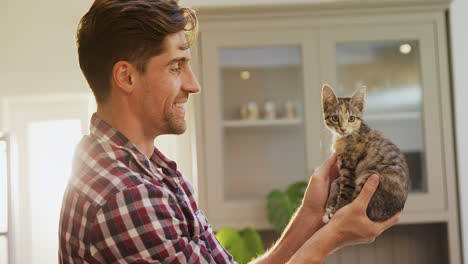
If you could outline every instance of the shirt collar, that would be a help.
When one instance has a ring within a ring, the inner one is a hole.
[[[151,170],[148,159],[128,138],[119,131],[113,127],[108,123],[100,118],[95,112],[91,118],[90,132],[91,136],[95,137],[100,141],[106,141],[122,149],[132,152],[145,168]],[[177,164],[173,161],[164,156],[156,147],[154,147],[152,156],[150,158],[157,166],[162,169],[165,174],[171,176],[177,176]]]

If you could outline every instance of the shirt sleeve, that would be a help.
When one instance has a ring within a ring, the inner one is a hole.
[[[123,262],[130,263],[216,263],[205,244],[200,236],[192,236],[193,230],[187,226],[183,210],[179,207],[175,197],[160,187],[154,185],[145,184],[124,190],[118,193],[97,211],[91,234],[91,255],[102,263],[119,263]]]

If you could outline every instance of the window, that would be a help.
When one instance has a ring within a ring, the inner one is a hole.
[[[52,263],[56,262],[58,249],[57,239],[61,205],[64,191],[71,174],[72,157],[75,148],[81,138],[81,125],[80,120],[58,120],[34,122],[29,123],[27,129],[29,170],[30,182],[29,187],[31,210],[31,215],[33,219],[31,232],[32,250],[31,254],[33,259],[39,263]]]
[[[8,221],[9,217],[8,202],[9,190],[8,186],[9,182],[8,176],[7,147],[7,141],[6,137],[0,136],[0,264],[8,264],[8,253],[9,249],[8,244]]]
[[[10,256],[9,261],[13,260],[17,263],[58,263],[58,227],[60,215],[61,204],[66,185],[71,175],[72,156],[75,148],[83,134],[87,133],[89,121],[88,112],[91,108],[88,95],[60,95],[52,96],[48,95],[43,97],[39,96],[13,97],[5,99],[4,129],[10,133],[14,152],[12,156],[12,167],[11,183],[12,187],[10,195],[14,210],[10,215],[9,233],[7,238]],[[4,256],[0,251],[0,259]]]

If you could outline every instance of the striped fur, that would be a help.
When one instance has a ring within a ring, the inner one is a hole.
[[[376,173],[380,176],[380,182],[377,190],[371,199],[367,211],[369,218],[374,221],[385,221],[403,209],[407,197],[409,185],[409,170],[405,159],[399,148],[388,139],[379,131],[372,129],[363,122],[362,115],[364,106],[365,88],[358,89],[351,98],[338,98],[330,86],[324,85],[322,89],[322,108],[325,125],[334,133],[333,149],[337,153],[340,176],[331,189],[326,206],[327,212],[323,220],[327,222],[337,210],[354,200],[360,192],[369,175]]]

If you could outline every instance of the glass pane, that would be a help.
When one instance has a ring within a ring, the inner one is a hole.
[[[0,233],[7,232],[8,226],[8,202],[7,173],[7,148],[6,141],[0,140]]]
[[[373,128],[381,131],[397,145],[405,155],[409,166],[412,185],[412,191],[426,192],[424,157],[424,147],[422,109],[422,96],[419,42],[415,40],[406,40],[402,41],[365,42],[351,43],[338,43],[336,49],[336,57],[338,78],[339,94],[349,97],[358,87],[367,86],[366,102],[363,119]]]
[[[0,264],[7,264],[8,262],[8,245],[6,236],[0,236]]]
[[[218,51],[223,108],[224,136],[224,158],[225,200],[258,199],[264,200],[268,193],[275,188],[286,190],[287,186],[294,182],[305,179],[305,161],[304,132],[301,109],[303,94],[301,48],[297,46],[275,46],[267,47],[223,48]],[[284,157],[287,152],[288,158]]]
[[[81,125],[80,120],[56,120],[30,123],[27,128],[27,137],[29,145],[28,154],[30,182],[31,214],[33,218],[31,229],[31,235],[32,247],[31,254],[36,263],[57,263],[58,241],[58,228],[62,198],[66,185],[71,174],[71,169],[73,152],[81,137]]]

